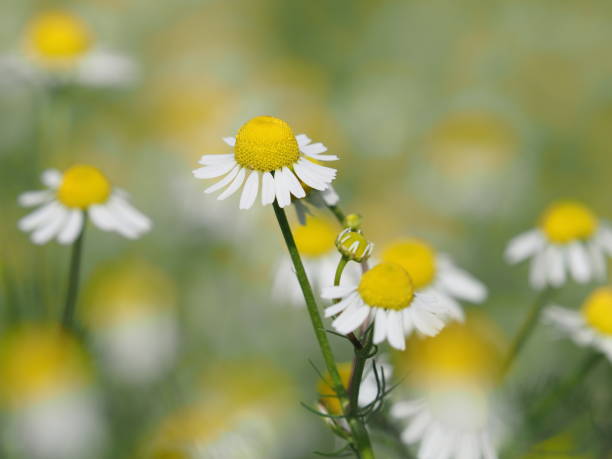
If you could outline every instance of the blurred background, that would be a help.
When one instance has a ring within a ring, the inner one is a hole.
[[[363,214],[366,234],[379,248],[399,237],[414,235],[425,238],[488,285],[491,297],[484,305],[469,307],[503,349],[533,300],[525,266],[508,267],[501,256],[510,237],[534,226],[541,210],[555,198],[581,199],[602,217],[611,217],[612,173],[612,6],[603,0],[557,1],[346,0],[324,1],[244,0],[204,1],[84,0],[79,2],[6,0],[0,3],[0,233],[2,374],[8,375],[3,382],[1,457],[310,458],[315,450],[332,451],[337,445],[324,424],[298,403],[315,403],[317,376],[307,359],[322,365],[305,310],[271,295],[275,270],[286,252],[269,207],[239,212],[237,198],[218,203],[191,174],[201,154],[230,152],[222,140],[255,115],[275,115],[340,156],[336,186],[344,211]],[[65,169],[76,162],[98,166],[115,185],[128,190],[135,205],[154,220],[154,230],[136,242],[92,228],[86,238],[78,318],[87,331],[87,346],[55,340],[47,331],[61,313],[70,250],[55,243],[35,247],[15,224],[27,212],[15,202],[19,193],[40,188],[39,175],[45,168]],[[545,445],[528,457],[605,457],[610,447],[610,365],[603,365],[533,438]],[[65,79],[62,70],[16,64],[28,59],[26,44],[33,20],[49,10],[67,13],[82,21],[88,50],[112,51],[123,58],[116,70],[122,77]],[[541,326],[518,363],[504,392],[510,438],[523,406],[575,366],[584,352]],[[63,432],[52,405],[45,404],[47,424],[29,412],[33,400],[47,400],[50,387],[64,395],[60,409],[82,429]],[[593,286],[563,288],[558,303],[577,306]],[[382,458],[401,457],[383,436],[377,439]],[[351,350],[343,340],[331,338],[340,359],[350,360]]]

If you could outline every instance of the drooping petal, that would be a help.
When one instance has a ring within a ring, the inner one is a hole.
[[[65,245],[70,244],[74,242],[81,232],[83,225],[83,211],[79,209],[72,209],[69,213],[66,223],[63,228],[59,234],[57,239],[59,243]]]
[[[290,192],[283,173],[280,168],[274,172],[274,180],[276,199],[278,203],[279,207],[283,208],[287,206],[291,203]]]
[[[274,202],[275,194],[274,178],[270,172],[264,172],[262,179],[262,205],[268,205]]]
[[[589,282],[591,275],[591,268],[588,256],[582,244],[578,242],[573,242],[568,247],[566,252],[570,271],[573,277],[577,282],[582,283]]]
[[[509,243],[505,252],[505,257],[508,263],[515,264],[529,257],[539,250],[544,245],[544,238],[539,230],[531,230],[514,237]]]
[[[240,209],[250,209],[256,200],[259,187],[259,171],[252,171],[246,181],[241,197],[239,205]]]
[[[285,181],[291,194],[297,198],[301,198],[305,197],[305,192],[298,180],[294,174],[287,166],[282,168],[282,172],[284,175]]]
[[[217,200],[223,200],[229,197],[235,193],[240,187],[243,183],[246,175],[246,168],[241,168],[236,177],[230,185],[218,196]]]
[[[240,165],[236,165],[225,177],[218,182],[205,189],[203,193],[209,194],[214,192],[228,185],[237,175],[241,169]]]

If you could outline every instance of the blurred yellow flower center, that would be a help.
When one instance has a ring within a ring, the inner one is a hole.
[[[75,165],[65,171],[61,184],[57,192],[57,197],[61,203],[69,207],[78,208],[86,208],[91,205],[105,202],[108,198],[111,192],[111,185],[107,179],[97,168],[86,165]]]
[[[612,287],[604,287],[598,289],[587,298],[582,308],[582,313],[587,323],[592,327],[603,334],[612,335]]]
[[[274,171],[284,166],[291,167],[299,158],[299,152],[298,145],[292,130],[287,123],[277,118],[268,116],[261,116],[252,119],[242,126],[237,134],[235,148],[235,159],[237,163],[250,169],[262,171]]]
[[[389,309],[400,310],[409,306],[413,298],[414,292],[414,287],[410,275],[399,265],[394,263],[384,262],[367,271],[362,277],[358,289],[359,293],[368,306]]]
[[[342,413],[341,406],[339,399],[336,395],[335,391],[332,387],[331,377],[327,371],[325,374],[325,379],[319,379],[317,386],[317,391],[321,397],[320,401],[323,404],[330,414],[335,415],[339,415]],[[348,389],[350,383],[350,379],[352,371],[352,362],[345,362],[337,365],[341,380],[343,386]]]
[[[309,218],[306,225],[298,226],[294,231],[294,238],[300,254],[309,257],[318,257],[326,254],[333,250],[336,236],[336,230],[328,221],[317,218]]]
[[[90,33],[85,23],[75,16],[62,12],[51,12],[44,14],[33,20],[28,29],[28,43],[33,53],[39,57],[44,59],[51,60],[55,59],[62,60],[72,60],[82,55],[89,49],[91,42],[91,38]]]
[[[541,218],[541,227],[545,234],[552,242],[559,243],[565,243],[579,239],[585,239],[591,236],[595,231],[598,224],[597,219],[590,209],[577,202],[568,201],[553,204],[547,209]]]
[[[407,239],[388,246],[382,255],[382,260],[386,262],[390,262],[398,264],[410,274],[415,289],[420,289],[430,284],[434,278],[436,271],[435,251],[426,243],[418,239]]]

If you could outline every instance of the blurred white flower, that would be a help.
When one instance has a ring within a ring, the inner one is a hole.
[[[232,195],[244,184],[240,200],[240,209],[251,209],[258,195],[261,181],[261,200],[263,206],[277,201],[280,207],[285,207],[291,204],[292,196],[299,199],[307,196],[303,184],[316,190],[323,191],[327,189],[336,176],[336,170],[316,163],[316,161],[333,161],[339,158],[334,155],[323,155],[327,148],[321,143],[310,144],[311,140],[304,134],[295,136],[290,126],[280,119],[268,116],[260,116],[250,120],[241,127],[236,137],[227,137],[223,140],[234,149],[234,153],[217,155],[203,155],[199,162],[203,167],[192,171],[195,177],[201,179],[223,178],[205,190],[206,194],[225,188],[217,199],[222,200]]]
[[[41,206],[19,221],[19,228],[25,232],[32,232],[31,240],[37,244],[43,244],[55,238],[61,244],[70,244],[78,238],[82,231],[86,215],[99,228],[105,231],[113,231],[133,240],[151,229],[151,221],[129,203],[127,193],[119,189],[114,189],[108,180],[97,168],[87,165],[74,165],[62,173],[54,169],[46,170],[41,177],[43,184],[47,186],[46,190],[26,192],[19,196],[18,201],[23,207]]]
[[[541,217],[539,227],[519,235],[511,240],[505,252],[506,260],[510,263],[517,263],[531,257],[530,282],[534,288],[541,289],[547,286],[559,287],[565,283],[569,273],[577,283],[585,283],[594,280],[604,280],[606,275],[606,256],[612,256],[612,229],[598,218],[591,210],[579,202],[571,201],[561,201],[550,206]]]
[[[363,274],[358,283],[323,288],[321,297],[328,299],[341,299],[341,301],[325,309],[325,317],[335,317],[332,325],[339,333],[347,334],[362,326],[366,326],[374,320],[374,331],[373,342],[377,344],[385,340],[396,349],[405,349],[405,338],[415,330],[425,335],[435,336],[449,320],[460,320],[462,316],[446,303],[438,301],[434,295],[416,292],[410,275],[399,265],[395,263],[383,262]]]
[[[551,306],[544,310],[544,321],[555,326],[570,337],[576,344],[593,348],[605,354],[608,359],[612,362],[612,287],[603,287],[596,290],[585,300],[580,311],[572,310],[557,306]]]
[[[23,40],[23,51],[0,57],[0,70],[14,73],[34,82],[53,85],[62,84],[75,84],[96,87],[113,87],[129,84],[137,78],[138,68],[134,61],[126,56],[103,49],[97,45],[87,24],[80,17],[65,11],[48,11],[40,14],[32,19],[26,28]]]
[[[487,290],[485,286],[467,272],[456,266],[446,254],[437,253],[430,245],[420,239],[410,238],[398,241],[386,247],[381,256],[382,261],[396,263],[403,267],[410,275],[413,281],[415,291],[434,296],[437,300],[451,310],[458,319],[463,320],[464,314],[459,302],[461,300],[473,303],[481,303],[487,298]]]

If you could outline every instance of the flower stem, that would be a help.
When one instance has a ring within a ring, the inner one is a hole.
[[[73,244],[71,257],[65,306],[62,318],[62,325],[66,330],[70,331],[74,329],[74,318],[79,287],[80,268],[82,256],[82,250],[87,220],[87,215],[84,214],[83,226],[79,235]]]
[[[348,401],[346,391],[342,383],[331,347],[318,308],[313,292],[298,251],[284,210],[274,201],[273,208],[295,270],[298,281],[302,290],[314,331],[335,391],[339,398],[340,406],[345,406]],[[371,459],[375,457],[372,449],[367,431],[361,420],[355,417],[347,416],[347,421],[351,429],[355,449],[360,459]]]
[[[327,205],[328,208],[333,214],[341,225],[344,225],[345,215],[343,211],[336,205]]]
[[[550,288],[546,288],[538,295],[527,315],[521,327],[513,339],[510,349],[502,365],[500,377],[502,378],[506,375],[533,331],[539,320],[542,309],[548,302],[552,295],[553,290]]]

